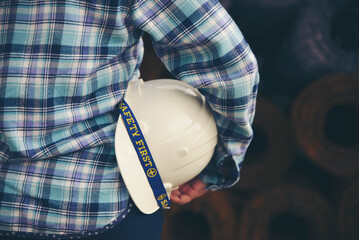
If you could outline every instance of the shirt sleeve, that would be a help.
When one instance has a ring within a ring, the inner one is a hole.
[[[240,168],[246,151],[253,135],[251,124],[253,120],[259,78],[257,62],[253,53],[244,38],[240,30],[226,11],[216,0],[136,0],[132,6],[131,17],[136,27],[150,34],[155,50],[160,58],[169,70],[176,78],[186,82],[199,89],[206,98],[213,111],[218,130],[219,140],[213,157],[210,163],[200,175],[203,182],[207,184],[208,189],[215,190],[226,187],[230,187],[238,181]]]

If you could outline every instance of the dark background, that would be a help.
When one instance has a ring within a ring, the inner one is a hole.
[[[258,59],[261,78],[258,96],[256,117],[253,124],[254,138],[246,156],[241,173],[241,180],[233,188],[207,194],[203,197],[185,206],[174,206],[166,215],[163,240],[213,239],[230,240],[285,240],[334,239],[350,240],[359,238],[359,96],[359,0],[238,0],[221,2],[239,27]],[[141,70],[144,80],[171,77],[151,48],[149,37],[145,36],[145,57]]]

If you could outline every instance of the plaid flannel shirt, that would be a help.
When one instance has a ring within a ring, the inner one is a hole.
[[[259,78],[256,60],[240,31],[223,7],[215,0],[93,0],[89,1],[67,0],[48,1],[44,0],[1,0],[0,5],[0,235],[33,236],[48,238],[72,238],[101,233],[123,219],[131,207],[128,193],[119,173],[114,154],[114,135],[118,114],[118,105],[130,80],[140,78],[139,68],[144,51],[141,37],[144,31],[151,35],[156,52],[175,78],[182,80],[196,87],[203,93],[214,112],[220,138],[212,161],[200,175],[203,181],[213,190],[233,185],[239,179],[239,171],[245,152],[252,137],[252,122]],[[221,170],[222,165],[230,166],[230,174],[224,174]]]

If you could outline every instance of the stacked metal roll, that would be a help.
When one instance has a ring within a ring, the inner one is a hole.
[[[330,206],[326,200],[316,192],[299,185],[278,185],[274,187],[256,194],[245,208],[242,217],[241,225],[239,227],[238,240],[263,240],[274,239],[278,240],[291,239],[296,239],[300,240],[307,239],[322,239],[333,240],[337,239],[337,234],[333,225],[335,225],[334,215],[330,210]]]
[[[359,70],[359,2],[354,0],[344,0],[340,1],[334,0],[311,0],[307,7],[301,12],[294,25],[280,49],[280,54],[276,55],[277,60],[276,67],[277,73],[280,73],[282,79],[285,80],[284,86],[289,89],[295,91],[302,88],[312,81],[329,74],[355,72]]]
[[[254,137],[250,146],[247,152],[241,172],[241,180],[236,184],[235,188],[239,190],[244,189],[264,188],[279,182],[284,172],[288,170],[291,166],[295,155],[295,147],[292,139],[289,119],[285,113],[269,99],[260,98],[257,100],[256,115],[253,123]]]
[[[230,11],[230,12],[241,27],[245,29],[246,33],[254,37],[262,37],[267,34],[267,38],[271,36],[271,32],[275,31],[280,30],[279,28],[283,27],[284,23],[300,10],[307,2],[307,0],[238,0],[233,3],[234,7]]]
[[[343,196],[340,206],[339,213],[339,224],[341,236],[341,239],[350,240],[359,240],[359,227],[358,229],[359,223],[359,181],[356,181],[348,188]]]
[[[165,212],[165,221],[162,240],[220,240],[225,239],[232,240],[236,240],[237,222],[235,212],[235,207],[227,196],[225,192],[220,191],[218,192],[211,192],[202,197],[195,200],[187,205],[179,206],[174,205],[171,210]]]
[[[325,77],[314,82],[301,92],[294,103],[292,111],[292,124],[296,140],[302,152],[316,165],[324,170],[336,175],[346,178],[352,178],[359,175],[359,141],[358,137],[359,131],[359,74],[342,74]]]

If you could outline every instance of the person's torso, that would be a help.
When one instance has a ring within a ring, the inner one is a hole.
[[[143,47],[140,31],[135,29],[131,22],[129,1],[8,1],[0,1],[0,231],[11,232],[27,232],[39,234],[52,234],[56,237],[68,234],[94,231],[124,217],[127,211],[128,194],[119,173],[114,155],[113,140],[118,113],[116,108],[121,99],[129,80],[139,77],[139,65],[142,61]]]

